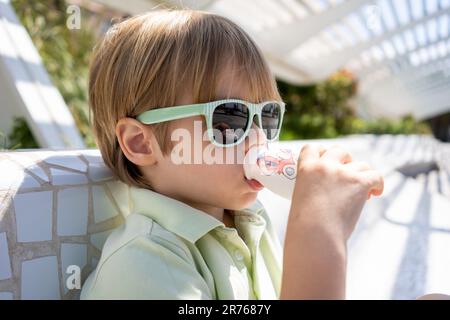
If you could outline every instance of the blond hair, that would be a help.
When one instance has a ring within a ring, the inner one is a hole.
[[[249,85],[250,91],[245,99],[255,102],[281,99],[274,79],[260,51],[250,37],[238,26],[227,18],[205,12],[192,10],[168,10],[164,9],[150,12],[129,18],[112,26],[103,39],[96,47],[90,68],[89,91],[89,102],[95,139],[105,163],[119,179],[128,184],[140,187],[151,188],[149,182],[145,180],[138,167],[126,158],[120,147],[115,132],[115,127],[119,119],[126,117],[134,117],[147,110],[175,105],[176,99],[188,90],[193,99],[192,103],[200,103],[214,100],[221,70],[231,61],[237,68],[241,77]],[[167,123],[151,125],[156,138],[164,154],[170,153],[171,148],[167,127]]]

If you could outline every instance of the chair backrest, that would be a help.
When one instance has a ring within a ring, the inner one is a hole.
[[[110,170],[105,166],[98,150],[94,149],[76,150],[46,151],[40,149],[26,152],[17,151],[0,153],[0,299],[78,299],[80,291],[79,287],[99,261],[103,244],[110,232],[124,221],[124,217],[129,213],[128,186],[114,178]]]

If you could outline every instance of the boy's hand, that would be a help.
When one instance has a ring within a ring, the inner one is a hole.
[[[301,220],[305,224],[330,228],[340,235],[342,240],[347,240],[352,233],[366,200],[372,195],[378,196],[382,194],[384,186],[384,180],[380,173],[374,170],[366,162],[353,162],[350,154],[339,146],[333,146],[328,149],[311,145],[305,145],[302,149],[299,157],[296,184],[292,198],[291,211],[292,218]]]
[[[351,156],[342,148],[336,146],[326,149],[311,145],[307,145],[302,148],[299,158],[297,176],[288,221],[285,241],[281,299],[345,299],[346,257],[346,243],[354,229],[368,195],[382,195],[384,183],[381,175],[364,162],[352,162]]]

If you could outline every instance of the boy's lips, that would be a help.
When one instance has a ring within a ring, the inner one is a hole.
[[[249,180],[249,179],[244,178],[247,184],[255,191],[259,191],[263,189],[264,187],[261,183],[254,179]]]

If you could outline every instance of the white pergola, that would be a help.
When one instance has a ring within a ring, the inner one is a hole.
[[[255,39],[265,54],[273,71],[279,78],[295,84],[307,84],[322,80],[337,70],[345,68],[353,73],[359,81],[358,109],[363,116],[400,116],[410,112],[420,119],[425,119],[450,111],[450,49],[449,26],[450,0],[238,0],[172,0],[168,1],[146,0],[95,0],[105,5],[130,14],[134,14],[157,8],[161,2],[177,7],[194,8],[226,16],[240,25]]]
[[[397,117],[411,112],[417,119],[427,119],[450,111],[450,0],[187,0],[95,0],[91,2],[84,0],[68,0],[69,3],[88,4],[96,3],[124,13],[135,14],[159,8],[163,4],[178,7],[198,9],[226,16],[244,28],[256,41],[265,55],[274,74],[279,78],[294,84],[310,84],[324,79],[338,70],[345,69],[352,72],[358,80],[359,88],[356,101],[359,114],[367,118],[379,116]],[[13,116],[24,116],[40,145],[44,147],[76,148],[84,145],[72,118],[59,92],[53,85],[28,34],[17,18],[8,0],[0,0],[0,105],[2,116],[0,120],[0,130],[10,132]]]

